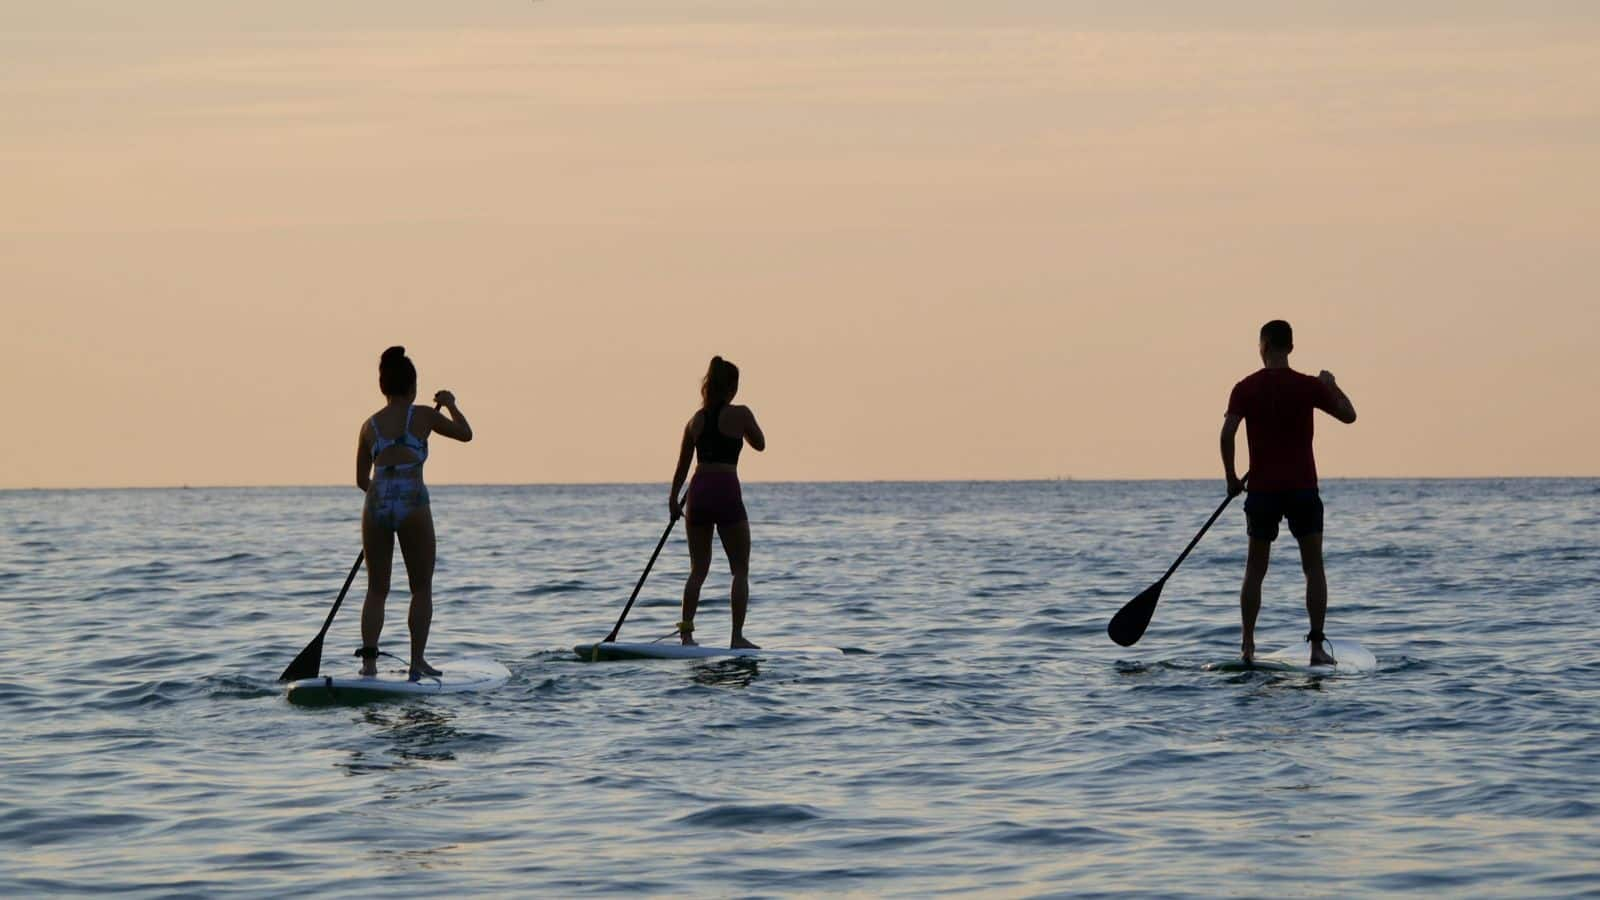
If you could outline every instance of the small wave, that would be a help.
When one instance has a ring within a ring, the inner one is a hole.
[[[87,602],[100,602],[117,600],[125,598],[142,598],[154,594],[169,594],[177,592],[175,588],[159,585],[139,585],[141,586],[117,587],[105,588],[86,595],[83,600]]]
[[[149,575],[163,574],[172,570],[173,565],[159,560],[152,561],[116,568],[106,574],[111,577]]]
[[[164,681],[136,683],[103,691],[95,706],[106,710],[125,710],[133,708],[156,708],[175,705],[198,690],[193,682],[165,680]]]
[[[243,562],[248,561],[260,561],[263,557],[247,552],[237,552],[224,556],[200,561],[200,565],[214,565]]]
[[[1380,559],[1414,559],[1419,560],[1432,558],[1437,554],[1434,547],[1403,547],[1392,543],[1378,546],[1343,550],[1329,554],[1330,558],[1341,560]]]
[[[17,826],[0,831],[0,838],[21,846],[40,846],[84,840],[87,835],[112,831],[131,831],[151,821],[150,817],[126,813],[94,813],[63,816],[35,816],[21,820]]]
[[[237,675],[221,675],[207,679],[210,697],[216,699],[258,699],[277,695],[279,691],[275,685],[270,687],[258,679]]]
[[[1109,832],[1089,826],[1055,827],[1025,826],[1012,822],[1000,823],[985,834],[984,839],[996,843],[1008,846],[1018,844],[1051,847],[1087,847],[1118,842],[1117,836]]]
[[[788,804],[769,804],[752,806],[730,805],[717,806],[688,815],[676,820],[678,824],[700,827],[721,828],[741,830],[763,830],[770,828],[801,824],[823,818],[819,813],[805,806]]]
[[[515,592],[515,596],[524,597],[534,597],[555,594],[572,593],[590,589],[589,583],[579,580],[569,580],[543,584]]]

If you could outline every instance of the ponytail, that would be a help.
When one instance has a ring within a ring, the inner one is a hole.
[[[701,385],[702,403],[704,409],[716,404],[730,402],[738,391],[739,371],[736,365],[725,360],[720,356],[713,356]]]

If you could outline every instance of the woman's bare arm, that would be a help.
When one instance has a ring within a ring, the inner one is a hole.
[[[364,422],[358,436],[358,442],[356,462],[356,486],[365,493],[370,488],[371,471],[370,430]]]
[[[435,394],[433,413],[431,417],[431,427],[434,432],[461,442],[470,442],[473,437],[473,431],[465,416],[457,407],[453,393],[449,391],[440,391]],[[448,418],[438,413],[441,406],[449,412]]]
[[[685,425],[680,444],[680,451],[675,468],[669,496],[669,509],[674,518],[682,514],[680,496],[683,486],[686,481],[695,450],[696,437],[694,429],[695,420],[702,414],[698,413]]]
[[[753,449],[759,452],[763,452],[766,445],[765,437],[752,411],[747,407],[743,407],[745,422],[743,432],[743,437]]]

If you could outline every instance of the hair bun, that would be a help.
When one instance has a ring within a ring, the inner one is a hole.
[[[381,359],[384,363],[394,360],[405,359],[405,347],[397,345],[390,347],[383,352]]]

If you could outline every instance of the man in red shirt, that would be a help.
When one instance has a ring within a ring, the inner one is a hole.
[[[1233,387],[1221,435],[1221,453],[1230,497],[1246,489],[1235,470],[1235,437],[1240,421],[1246,422],[1250,465],[1245,506],[1249,544],[1245,576],[1240,594],[1242,625],[1241,656],[1249,662],[1254,654],[1253,630],[1261,602],[1261,587],[1268,567],[1271,544],[1278,534],[1280,521],[1286,519],[1291,533],[1298,542],[1306,581],[1306,606],[1310,622],[1311,664],[1331,664],[1335,660],[1323,649],[1327,588],[1322,555],[1323,507],[1318,491],[1313,448],[1313,413],[1319,408],[1347,425],[1356,421],[1355,408],[1326,369],[1315,378],[1289,368],[1288,357],[1293,348],[1292,328],[1286,321],[1274,320],[1261,327],[1259,350],[1264,367]]]

